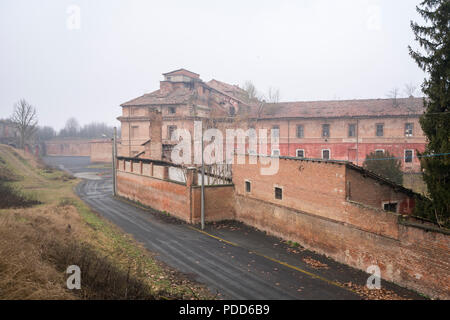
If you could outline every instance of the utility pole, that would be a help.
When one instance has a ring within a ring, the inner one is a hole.
[[[117,130],[115,126],[114,128],[112,148],[112,167],[113,173],[112,177],[113,183],[113,195],[115,196],[117,195],[116,184],[116,170],[117,146]]]
[[[202,129],[201,142],[201,157],[202,161],[201,176],[201,229],[204,230],[205,224],[205,203],[204,184],[204,174],[205,170],[204,163],[204,151],[203,132],[203,119],[202,122],[202,126],[201,131]]]

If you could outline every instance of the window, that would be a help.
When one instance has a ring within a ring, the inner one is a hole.
[[[299,158],[305,158],[305,151],[303,149],[299,149],[297,150],[296,151],[296,156]]]
[[[177,130],[177,126],[168,126],[167,133],[169,141],[170,140],[172,139],[172,135],[175,130]]]
[[[279,125],[276,125],[272,127],[272,137],[277,138],[281,137],[280,136],[280,129]]]
[[[384,124],[377,124],[376,127],[376,136],[380,137],[384,136]]]
[[[384,155],[385,151],[386,150],[381,149],[377,149],[376,151],[375,149],[375,153],[377,156],[381,156]]]
[[[397,203],[386,203],[383,205],[383,209],[386,211],[390,212],[397,213],[397,209],[398,205]]]
[[[247,193],[250,193],[251,191],[251,182],[249,181],[245,181],[245,189]]]
[[[235,112],[235,107],[233,106],[232,105],[229,109],[229,115],[233,117],[234,115],[235,117],[236,110]]]
[[[304,136],[304,129],[303,125],[297,125],[297,138],[303,138]]]
[[[280,150],[278,149],[273,149],[272,152],[272,156],[277,157],[281,156],[280,155]]]
[[[356,137],[356,125],[354,124],[350,124],[348,128],[348,137]]]
[[[131,138],[134,138],[138,136],[139,126],[132,126],[131,129]]]
[[[330,137],[330,125],[328,124],[323,124],[322,127],[322,137],[326,138]]]
[[[325,160],[329,160],[330,158],[330,151],[329,149],[326,149],[322,150],[322,159]]]
[[[169,114],[175,114],[176,112],[176,107],[169,107],[168,112],[169,110]]]
[[[411,137],[413,136],[413,132],[414,124],[412,123],[406,123],[405,126],[405,136],[407,137]]]
[[[414,151],[412,150],[405,150],[405,163],[412,163],[413,161]]]
[[[282,188],[278,187],[275,187],[275,199],[280,200],[282,200],[282,196],[283,192]]]

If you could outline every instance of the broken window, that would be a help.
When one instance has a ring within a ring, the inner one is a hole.
[[[330,125],[328,124],[323,124],[322,127],[322,137],[326,138],[330,137]]]
[[[380,137],[384,136],[384,124],[377,124],[376,127],[376,136]]]
[[[398,205],[397,203],[385,203],[383,209],[386,211],[390,212],[397,213],[397,209]]]
[[[413,161],[413,150],[405,150],[405,163],[412,163]]]
[[[283,192],[282,188],[276,187],[275,188],[275,199],[280,200],[282,200],[282,190]]]
[[[412,123],[406,123],[405,126],[405,136],[407,137],[411,137],[413,136],[413,132],[414,124]]]
[[[172,135],[175,131],[176,129],[177,131],[177,126],[168,126],[167,134],[169,135],[166,137],[170,140],[172,139]]]
[[[354,124],[350,124],[348,129],[349,129],[348,133],[348,137],[356,137],[356,125]]]

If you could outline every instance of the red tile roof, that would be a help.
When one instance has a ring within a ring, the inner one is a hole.
[[[423,103],[423,98],[404,98],[395,100],[389,99],[344,100],[338,101],[322,101],[300,102],[292,102],[272,104],[265,104],[260,112],[260,119],[281,118],[330,118],[351,117],[368,116],[372,117],[383,116],[404,116],[411,115],[415,116],[420,115],[425,111]]]
[[[174,90],[169,92],[158,90],[153,92],[142,96],[124,103],[120,106],[132,106],[155,105],[164,105],[181,104],[189,102],[195,96],[195,92],[186,88],[178,88]]]

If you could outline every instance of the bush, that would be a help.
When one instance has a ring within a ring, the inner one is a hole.
[[[401,169],[401,162],[398,158],[397,160],[394,155],[388,152],[380,153],[374,152],[367,155],[365,160],[363,164],[364,169],[368,170],[381,176],[397,184],[402,185],[403,183],[403,173]]]

